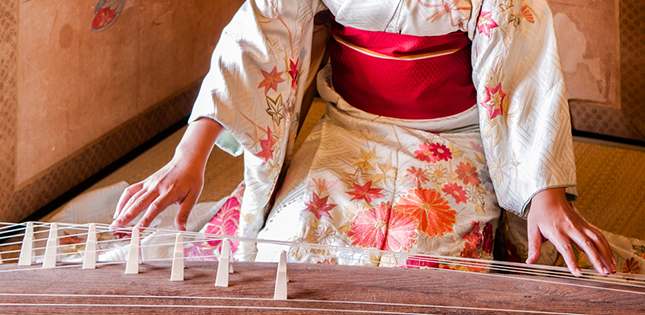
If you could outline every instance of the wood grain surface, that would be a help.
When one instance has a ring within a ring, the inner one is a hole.
[[[201,313],[234,314],[300,314],[305,312],[317,314],[342,313],[398,314],[402,313],[433,314],[541,313],[546,312],[584,314],[630,314],[645,313],[645,289],[605,283],[595,283],[583,280],[459,272],[437,269],[428,270],[301,264],[289,264],[288,301],[272,300],[277,264],[267,263],[236,263],[228,288],[214,287],[217,262],[186,262],[185,282],[170,282],[170,264],[166,262],[147,262],[142,264],[138,275],[124,275],[124,264],[104,265],[95,270],[81,270],[78,265],[53,269],[39,269],[39,265],[11,271],[16,265],[0,265],[0,314],[118,314],[135,313],[156,314]]]

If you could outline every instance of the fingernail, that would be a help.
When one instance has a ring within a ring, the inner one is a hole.
[[[602,270],[605,275],[608,275],[610,273],[608,269],[605,267],[603,267]]]
[[[612,261],[614,265],[617,263],[615,258],[612,256]]]

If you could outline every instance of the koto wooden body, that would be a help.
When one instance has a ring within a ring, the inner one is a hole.
[[[83,270],[77,265],[71,265],[67,268],[40,269],[40,265],[16,268],[16,264],[0,266],[0,314],[40,313],[55,314],[97,314],[152,313],[156,314],[199,313],[245,314],[250,313],[282,314],[319,313],[393,313],[474,314],[516,312],[548,312],[586,314],[632,314],[645,313],[645,289],[615,284],[608,284],[571,279],[469,273],[437,269],[427,270],[300,264],[288,264],[288,301],[273,300],[277,264],[265,263],[235,263],[235,273],[230,275],[228,288],[214,287],[217,262],[190,262],[186,262],[185,282],[170,282],[170,262],[144,262],[138,275],[124,275],[124,264],[103,265],[94,270]]]

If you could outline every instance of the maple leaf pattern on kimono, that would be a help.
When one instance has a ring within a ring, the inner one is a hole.
[[[353,196],[349,201],[359,200],[363,200],[368,203],[370,203],[372,199],[380,198],[384,196],[384,195],[380,193],[384,188],[372,188],[372,179],[362,186],[354,183],[354,191],[346,191],[346,193]]]
[[[275,143],[271,133],[272,133],[270,127],[267,127],[267,139],[263,140],[260,140],[261,149],[263,150],[256,155],[259,157],[264,158],[263,166],[264,165],[270,160],[273,159],[273,154],[274,150],[273,147]]]
[[[306,209],[304,210],[311,212],[319,221],[323,216],[332,219],[329,211],[333,209],[337,204],[329,204],[327,203],[329,196],[325,196],[324,198],[320,198],[319,195],[314,192],[312,196],[312,201],[305,201]]]
[[[283,112],[284,108],[284,104],[282,94],[280,94],[274,99],[273,99],[267,95],[266,98],[267,103],[267,107],[266,111],[271,117],[275,125],[279,125],[284,117]]]
[[[277,68],[275,65],[271,72],[267,72],[263,70],[261,70],[263,77],[264,75],[264,80],[261,81],[258,87],[259,88],[265,87],[265,95],[272,89],[277,92],[277,88],[279,83],[286,81],[281,78],[283,72],[277,72]]]

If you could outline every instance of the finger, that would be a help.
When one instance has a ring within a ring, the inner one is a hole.
[[[118,221],[120,217],[122,217],[125,212],[132,207],[133,204],[138,200],[145,194],[149,192],[147,189],[143,188],[142,189],[138,191],[131,197],[129,199],[123,207],[120,212],[116,219],[113,221]]]
[[[613,257],[613,253],[605,237],[596,229],[591,228],[585,231],[587,236],[592,240],[600,254],[600,257],[603,261],[606,268],[612,273],[616,272],[615,262],[615,258]]]
[[[121,227],[125,225],[131,221],[139,215],[143,211],[158,197],[158,193],[155,191],[149,191],[142,194],[132,202],[129,206],[125,208],[117,219],[112,224],[112,226]]]
[[[575,243],[584,251],[587,257],[593,266],[600,274],[604,275],[608,275],[610,271],[601,260],[601,258],[597,248],[593,241],[584,234],[577,232],[569,234],[570,236]]]
[[[135,224],[135,227],[143,228],[148,227],[153,220],[162,212],[169,206],[174,203],[177,198],[169,194],[165,194],[158,197],[149,205],[147,210],[143,217]]]
[[[130,186],[126,188],[120,197],[116,207],[115,212],[113,216],[113,220],[115,220],[119,215],[127,202],[138,192],[143,188],[143,184],[141,182]]]
[[[568,268],[573,275],[577,277],[581,277],[582,273],[578,265],[571,245],[568,238],[564,236],[560,235],[560,236],[555,237],[550,240],[551,242],[562,256]]]
[[[178,212],[175,218],[175,222],[174,223],[176,228],[181,231],[186,231],[186,225],[189,215],[197,200],[199,194],[189,193],[185,199],[180,203],[180,207]]]
[[[529,246],[528,254],[528,258],[526,262],[528,264],[533,264],[537,262],[540,256],[540,252],[542,240],[542,236],[540,230],[536,224],[530,224],[527,226],[528,242],[528,248]]]

